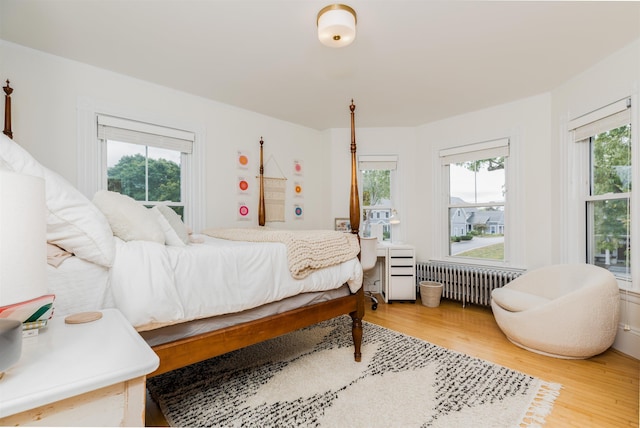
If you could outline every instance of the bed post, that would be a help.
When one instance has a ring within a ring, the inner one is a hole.
[[[9,85],[9,79],[6,80],[7,85],[3,87],[5,94],[5,109],[4,124],[4,128],[3,133],[12,139],[13,135],[11,127],[11,94],[13,90]]]
[[[357,177],[357,151],[355,135],[355,105],[352,98],[350,107],[351,125],[351,143],[350,147],[351,155],[351,179],[350,202],[350,218],[351,232],[357,236],[359,241],[360,210]],[[352,333],[354,344],[354,357],[357,362],[361,362],[361,346],[363,333],[362,328],[362,319],[364,315],[364,284],[357,292],[357,307],[356,311],[350,313],[352,320]]]
[[[265,226],[265,210],[264,187],[264,176],[263,153],[263,139],[261,136],[260,143],[260,154],[259,177],[259,211],[258,215],[259,219],[259,226]]]

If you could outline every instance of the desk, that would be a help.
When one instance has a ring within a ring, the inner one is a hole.
[[[144,426],[146,387],[146,375],[156,369],[160,361],[157,356],[119,311],[105,308],[102,319],[84,324],[65,324],[64,318],[53,318],[47,327],[36,336],[24,339],[21,360],[5,372],[5,376],[0,383],[0,425],[87,426]]]
[[[380,276],[381,287],[380,291],[385,302],[396,301],[416,300],[415,263],[415,250],[413,246],[406,244],[400,244],[383,242],[378,244],[377,249],[378,263],[382,268],[382,272]]]

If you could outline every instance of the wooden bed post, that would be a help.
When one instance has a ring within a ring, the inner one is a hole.
[[[259,177],[259,211],[258,215],[259,219],[259,226],[265,226],[265,210],[264,187],[264,176],[263,153],[263,146],[264,142],[261,136],[260,143],[260,154]]]
[[[350,222],[352,233],[357,235],[359,231],[360,219],[360,213],[359,198],[357,178],[357,160],[356,151],[357,153],[355,134],[355,123],[354,112],[356,107],[352,98],[350,107],[351,123],[351,143],[350,147],[351,155],[351,173],[350,210]]]
[[[6,80],[7,85],[3,87],[5,94],[5,109],[4,124],[4,128],[3,133],[12,139],[13,135],[11,127],[11,94],[14,90],[9,85],[9,79]]]
[[[350,216],[351,232],[357,236],[359,242],[360,209],[357,176],[357,150],[355,134],[355,105],[352,98],[350,107],[351,125],[351,143],[350,147],[351,155],[351,169],[350,208]],[[362,323],[362,319],[364,316],[364,283],[357,292],[358,300],[356,311],[350,313],[352,320],[352,333],[355,350],[354,355],[355,361],[361,362],[361,346],[363,334]]]

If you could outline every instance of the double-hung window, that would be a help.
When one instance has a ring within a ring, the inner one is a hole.
[[[446,205],[448,224],[447,244],[449,257],[501,261],[505,261],[505,235],[507,231],[505,219],[506,195],[506,172],[509,153],[509,139],[500,139],[441,150],[439,154],[443,170],[443,176],[447,191],[448,201]]]
[[[192,132],[105,115],[97,115],[97,132],[102,148],[103,165],[107,165],[103,174],[101,187],[129,196],[148,207],[161,203],[169,206],[184,218],[185,212],[185,189],[187,178],[184,165],[188,163],[188,156],[192,153],[195,136]]]
[[[360,155],[359,160],[359,169],[361,173],[362,182],[363,230],[364,236],[375,235],[375,230],[381,230],[383,240],[390,240],[393,219],[398,215],[394,213],[393,196],[393,187],[397,163],[397,155]]]
[[[632,177],[633,173],[632,162],[631,113],[630,100],[625,99],[569,122],[569,128],[573,133],[573,139],[582,154],[584,176],[582,180],[577,180],[584,185],[580,190],[585,218],[585,262],[609,269],[621,281],[631,281],[631,223]]]

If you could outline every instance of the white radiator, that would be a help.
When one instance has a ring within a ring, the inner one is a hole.
[[[504,285],[521,275],[525,271],[518,269],[504,268],[485,266],[481,266],[459,263],[431,261],[427,262],[416,262],[416,275],[417,281],[435,281],[443,284],[443,298],[461,301],[464,307],[467,303],[489,306],[491,299],[491,291]]]

